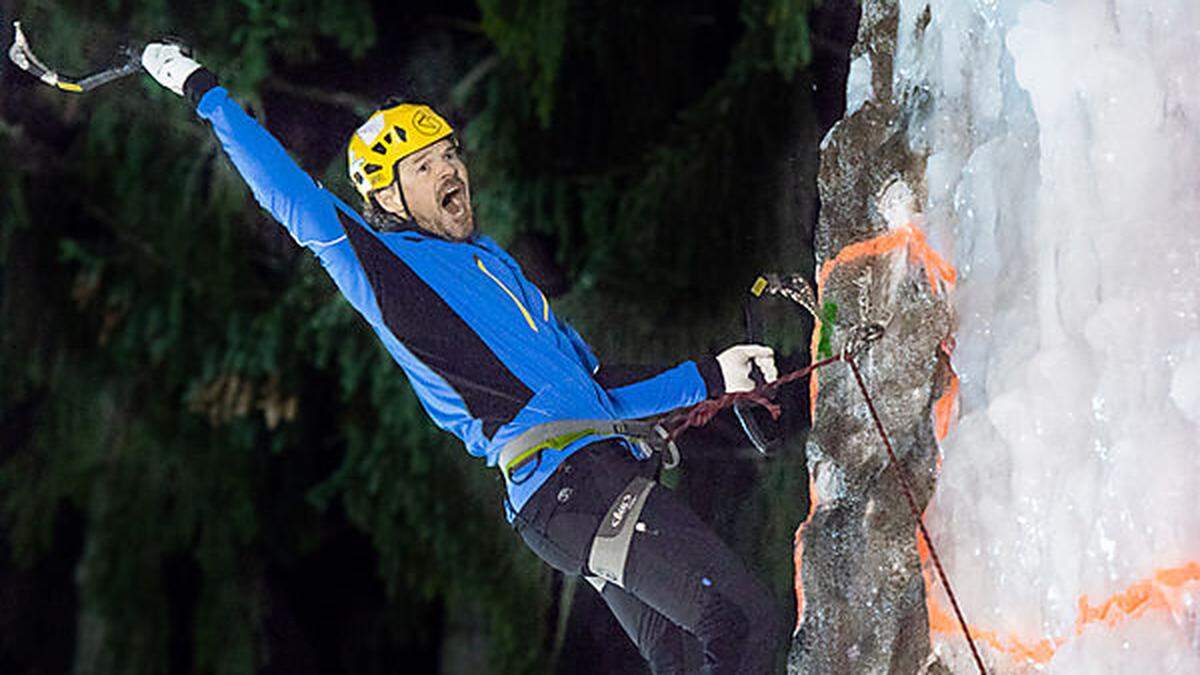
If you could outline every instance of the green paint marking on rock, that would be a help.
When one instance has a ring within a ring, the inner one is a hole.
[[[834,326],[837,320],[838,310],[837,304],[827,300],[822,308],[820,335],[818,343],[818,357],[822,359],[832,357],[832,336],[834,332]]]

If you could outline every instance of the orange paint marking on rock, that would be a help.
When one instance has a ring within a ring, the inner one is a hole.
[[[819,391],[818,376],[819,378],[819,370],[814,370],[810,375],[809,381],[810,409],[810,426],[815,422],[817,395]],[[815,319],[811,338],[810,353],[811,362],[816,362],[819,358],[819,346],[822,323],[820,319]],[[818,304],[820,304],[820,295],[818,291]]]
[[[972,625],[968,627],[973,639],[986,643],[994,650],[1008,655],[1018,662],[1043,664],[1049,661],[1064,640],[1043,639],[1033,643],[1026,643],[1014,634],[1003,636],[996,632]],[[961,634],[961,628],[953,616],[942,608],[936,598],[927,591],[926,599],[930,631],[957,636]],[[931,589],[931,580],[927,570],[924,574],[927,589]]]
[[[797,609],[796,630],[798,631],[803,619],[805,600],[803,587],[802,568],[803,541],[802,534],[805,527],[811,520],[816,510],[818,497],[813,477],[810,473],[809,480],[809,496],[808,513],[795,532],[793,554],[795,574],[794,579],[794,587]]]
[[[832,270],[839,265],[864,257],[884,254],[903,247],[907,248],[910,262],[916,262],[924,266],[928,282],[933,293],[938,294],[938,280],[944,282],[950,290],[957,281],[957,273],[954,267],[947,262],[929,245],[925,235],[918,225],[919,218],[878,237],[849,245],[840,250],[834,258],[823,263],[818,274],[818,287],[822,288]]]
[[[1097,605],[1091,605],[1087,595],[1080,596],[1078,604],[1079,612],[1076,623],[1076,635],[1080,634],[1089,623],[1102,623],[1111,627],[1123,622],[1136,619],[1151,610],[1165,610],[1178,614],[1182,606],[1181,597],[1188,587],[1195,584],[1200,591],[1200,563],[1193,561],[1179,567],[1158,570],[1149,578],[1140,580]]]
[[[927,280],[933,293],[939,293],[939,280],[952,290],[957,280],[957,271],[930,246],[924,233],[920,228],[921,216],[917,217],[900,227],[868,240],[851,244],[843,248],[832,258],[822,264],[817,276],[818,307],[823,307],[823,289],[830,274],[839,265],[868,256],[885,254],[903,247],[907,249],[909,263],[915,262],[925,267]],[[815,420],[816,403],[819,390],[818,374],[814,372],[810,377],[810,419]],[[820,318],[815,320],[810,353],[813,360],[817,360],[821,324]],[[957,377],[952,386],[957,393]]]
[[[1181,615],[1185,609],[1183,595],[1191,590],[1200,591],[1200,563],[1192,561],[1177,567],[1156,570],[1149,578],[1140,580],[1096,605],[1091,605],[1086,594],[1079,598],[1074,637],[1081,635],[1086,627],[1093,624],[1101,624],[1112,629],[1125,622],[1137,620],[1149,612],[1159,610]],[[1059,648],[1069,641],[1068,637],[1055,636],[1029,643],[1015,634],[1003,636],[997,632],[971,625],[969,629],[973,637],[990,645],[996,651],[1007,655],[1018,663],[1045,664],[1051,660]],[[935,596],[927,590],[926,599],[930,631],[955,636],[961,630],[953,617],[943,609]],[[921,558],[926,589],[932,589],[929,568],[926,564],[928,557],[928,550],[918,536],[918,552]]]
[[[1047,638],[1029,645],[1014,634],[1002,636],[996,632],[971,625],[968,628],[973,638],[986,643],[995,650],[1009,655],[1022,662],[1045,663],[1051,658],[1059,645]],[[929,564],[929,548],[917,531],[916,541],[926,590],[926,604],[930,631],[950,635],[958,635],[961,631],[961,627],[952,615],[943,608],[937,598],[932,592],[932,580]]]
[[[946,355],[950,374],[950,378],[946,390],[933,406],[936,439],[941,442],[948,436],[951,426],[957,415],[957,408],[959,389],[960,384],[959,379],[950,362],[954,347],[954,341],[952,337],[942,341],[941,348]],[[942,458],[939,452],[937,467],[940,471]]]
[[[1184,595],[1193,591],[1200,592],[1200,562],[1193,561],[1177,567],[1160,569],[1093,606],[1085,594],[1079,598],[1074,637],[1053,636],[1030,642],[1013,633],[1005,635],[973,625],[968,627],[973,637],[1022,664],[1046,664],[1053,658],[1058,649],[1091,625],[1099,624],[1111,628],[1138,619],[1152,611],[1167,611],[1179,617],[1186,611]],[[818,275],[818,299],[832,271],[839,265],[868,256],[887,254],[904,246],[907,250],[909,262],[922,264],[932,293],[939,293],[939,280],[951,291],[957,281],[957,271],[929,245],[917,219],[883,235],[847,246],[821,265]],[[916,542],[926,589],[926,602],[930,632],[957,635],[961,627],[933,593],[928,547],[918,532]],[[956,414],[960,384],[958,376],[951,367],[951,377],[946,390],[933,407],[936,437],[940,442],[948,436]],[[819,388],[815,372],[810,380],[810,399],[814,415]],[[815,490],[810,483],[810,513],[797,531],[797,543],[801,532],[815,510]],[[799,549],[797,549],[797,569],[796,586],[801,618],[803,596],[799,572]],[[818,320],[811,347],[814,360],[817,355],[820,322]],[[952,337],[941,345],[947,356],[953,355],[954,343]]]

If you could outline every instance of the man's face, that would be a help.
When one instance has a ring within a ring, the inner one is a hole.
[[[403,194],[411,213],[407,214],[424,230],[451,240],[462,241],[470,238],[474,233],[473,213],[471,208],[469,179],[466,168],[453,141],[448,137],[400,161],[397,168],[397,179],[392,185],[375,193],[376,200],[383,208],[399,216],[405,215],[404,204],[401,200],[397,184],[403,186]]]

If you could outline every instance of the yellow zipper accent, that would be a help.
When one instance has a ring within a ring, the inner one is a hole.
[[[499,279],[488,270],[480,258],[476,255],[477,266],[503,290],[506,292],[519,309],[530,327],[534,332],[539,332],[529,312],[511,290]]]
[[[548,322],[549,320],[549,307],[548,302],[544,294],[538,289],[539,294],[543,302],[543,321]]]

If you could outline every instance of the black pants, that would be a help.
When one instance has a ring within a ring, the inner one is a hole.
[[[655,485],[638,520],[645,525],[635,532],[625,570],[625,589],[608,582],[601,594],[621,625],[657,675],[685,672],[685,654],[689,640],[698,640],[704,656],[704,673],[771,673],[784,638],[782,615],[762,584],[756,580],[732,551],[671,491]],[[516,520],[516,528],[529,547],[548,564],[568,575],[590,575],[587,565],[592,540],[611,503],[635,476],[653,474],[654,462],[637,462],[621,444],[609,441],[594,444],[572,456],[527,502]]]

